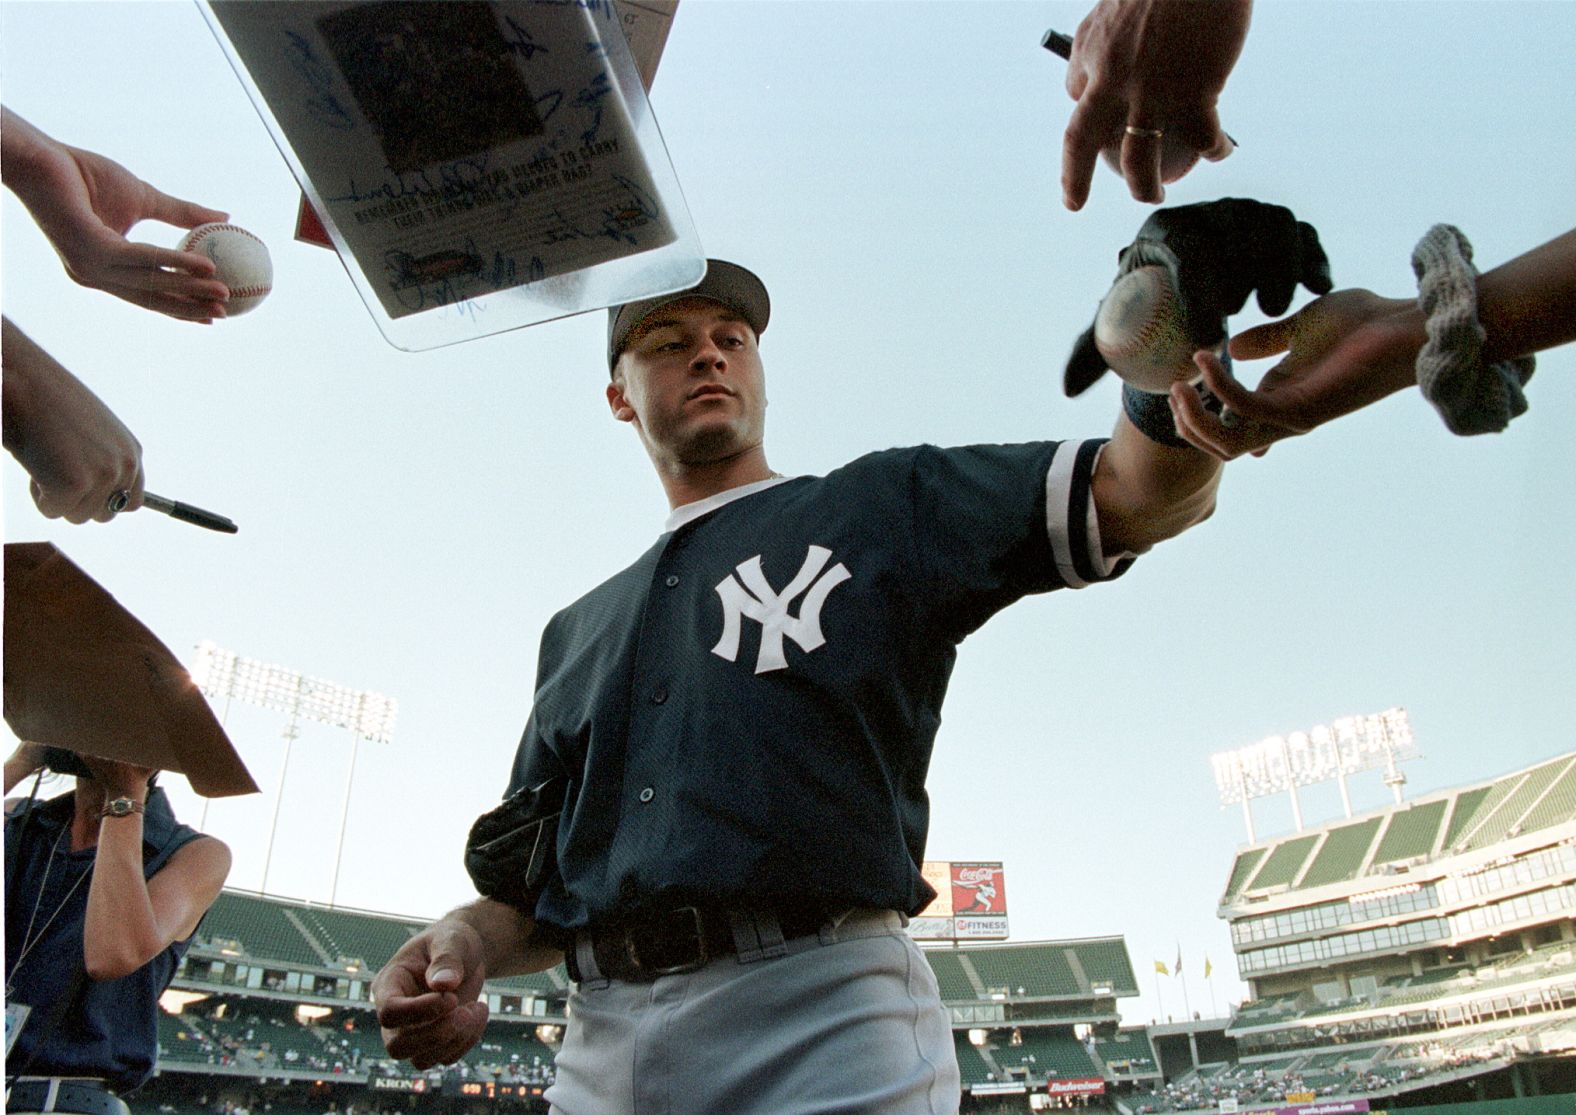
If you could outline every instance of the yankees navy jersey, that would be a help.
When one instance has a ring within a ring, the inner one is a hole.
[[[1027,594],[1110,579],[1130,564],[1101,557],[1089,484],[1102,441],[938,449],[928,446],[870,454],[828,475],[762,482],[675,511],[677,524],[631,566],[552,618],[542,638],[534,706],[516,758],[510,792],[563,773],[571,782],[558,833],[558,871],[535,908],[539,923],[571,931],[658,905],[877,907],[916,913],[935,895],[919,875],[928,823],[926,774],[957,644],[1000,609]]]

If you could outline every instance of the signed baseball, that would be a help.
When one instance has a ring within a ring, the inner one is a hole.
[[[1166,267],[1145,265],[1130,272],[1115,283],[1099,307],[1094,326],[1095,345],[1111,369],[1132,386],[1154,393],[1166,393],[1173,382],[1191,380],[1200,373],[1191,359],[1195,348],[1187,335],[1182,308]]]
[[[272,288],[272,267],[269,253],[263,242],[253,234],[230,223],[207,223],[192,229],[182,240],[179,249],[207,256],[216,266],[215,277],[229,288],[230,298],[225,304],[226,315],[232,317],[249,312],[264,300]]]

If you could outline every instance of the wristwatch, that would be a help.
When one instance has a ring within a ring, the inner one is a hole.
[[[123,817],[135,814],[141,814],[145,812],[144,804],[127,797],[121,797],[109,801],[101,811],[100,817]]]

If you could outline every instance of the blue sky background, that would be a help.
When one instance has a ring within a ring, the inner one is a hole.
[[[606,415],[601,313],[411,356],[384,343],[333,254],[291,241],[298,188],[192,4],[11,3],[0,8],[5,104],[55,136],[116,158],[167,191],[225,209],[272,248],[277,289],[254,314],[206,328],[165,320],[72,284],[12,194],[3,201],[4,312],[92,386],[141,438],[150,489],[231,515],[243,530],[224,538],[146,512],[79,529],[39,517],[9,456],[3,486],[7,540],[52,539],[182,654],[201,641],[400,700],[395,743],[359,749],[337,898],[344,905],[432,917],[470,897],[459,856],[468,823],[497,799],[528,707],[539,631],[550,614],[634,558],[661,529],[664,497],[632,433]],[[1151,979],[1152,961],[1183,953],[1192,1009],[1222,1011],[1242,994],[1215,906],[1243,832],[1240,811],[1217,806],[1209,754],[1350,714],[1407,706],[1426,759],[1408,766],[1412,795],[1491,776],[1569,750],[1576,617],[1565,561],[1572,547],[1576,349],[1542,356],[1527,414],[1503,436],[1457,440],[1413,392],[1228,470],[1215,519],[1142,560],[1120,583],[1021,602],[963,646],[933,764],[930,858],[1004,860],[1015,939],[1124,934],[1146,993],[1123,1008],[1130,1022],[1183,1011],[1181,983]],[[1037,45],[1047,27],[1072,32],[1085,7],[1068,3],[751,3],[683,0],[652,98],[705,250],[752,266],[771,287],[775,315],[765,336],[771,464],[788,473],[823,472],[865,451],[924,441],[946,444],[1105,434],[1115,419],[1118,389],[1109,381],[1074,402],[1060,396],[1060,363],[1113,277],[1115,256],[1148,213],[1102,168],[1086,211],[1069,215],[1058,202],[1064,65]],[[1486,269],[1569,229],[1576,208],[1576,150],[1562,124],[1573,101],[1576,7],[1566,3],[1357,3],[1262,3],[1221,109],[1240,152],[1170,187],[1170,204],[1242,195],[1286,204],[1319,227],[1339,284],[1407,296],[1411,247],[1432,222],[1459,224]],[[267,889],[327,901],[351,747],[344,733],[309,724],[292,751]],[[205,822],[236,849],[233,886],[259,888],[283,754],[279,716],[235,706],[228,727],[265,794],[212,803]],[[1303,796],[1310,821],[1337,814],[1334,787]],[[1261,836],[1292,825],[1283,803],[1257,811]],[[1388,800],[1373,774],[1353,785],[1360,808]],[[176,230],[144,225],[134,237],[173,245]],[[203,808],[180,784],[177,808],[195,822]]]

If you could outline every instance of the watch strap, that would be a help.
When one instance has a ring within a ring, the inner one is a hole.
[[[145,804],[130,798],[123,797],[108,801],[100,813],[100,818],[111,817],[120,817],[145,813]]]

